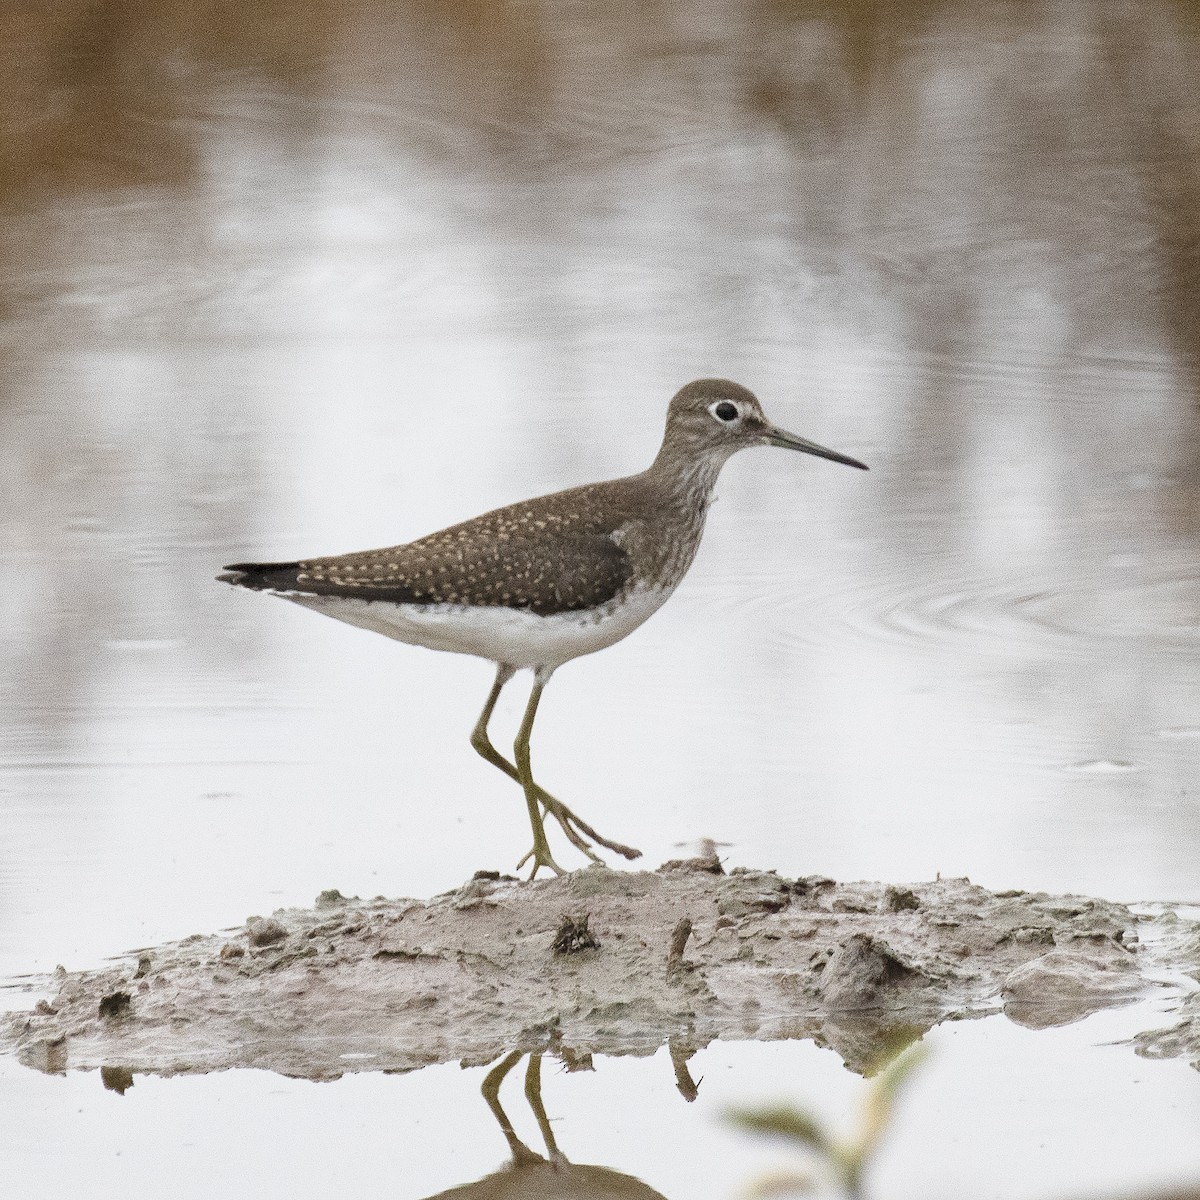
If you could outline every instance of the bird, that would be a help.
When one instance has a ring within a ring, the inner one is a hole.
[[[317,612],[408,644],[481,657],[496,665],[493,684],[469,739],[474,750],[522,787],[534,842],[516,868],[531,862],[530,880],[543,868],[556,875],[566,874],[553,857],[544,822],[552,816],[568,841],[590,861],[601,862],[598,846],[631,860],[641,851],[603,836],[535,780],[531,764],[531,733],[545,687],[556,670],[571,660],[609,647],[641,626],[674,592],[695,559],[719,474],[733,453],[759,445],[785,448],[864,470],[867,464],[776,427],[750,389],[726,379],[704,378],[687,383],[669,401],[662,444],[650,467],[636,474],[571,488],[502,507],[405,544],[360,552],[282,562],[246,562],[227,565],[216,579],[243,589],[271,594]],[[497,751],[487,730],[502,688],[522,669],[532,670],[533,681],[510,759]]]

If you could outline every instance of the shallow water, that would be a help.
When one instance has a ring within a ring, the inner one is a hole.
[[[410,649],[211,580],[222,562],[389,545],[534,492],[641,469],[653,456],[670,392],[695,375],[724,374],[752,386],[779,424],[870,462],[870,475],[763,450],[729,464],[696,567],[666,608],[627,642],[563,669],[546,693],[534,742],[539,775],[600,828],[660,861],[697,837],[717,839],[729,862],[897,881],[963,873],[982,883],[1155,899],[1200,899],[1200,568],[1197,556],[1197,94],[1191,7],[1158,2],[996,10],[969,4],[911,4],[906,15],[774,4],[559,11],[425,4],[257,11],[237,28],[204,27],[172,5],[94,15],[81,4],[14,21],[0,204],[3,693],[0,708],[0,975],[88,964],[129,947],[220,927],[335,885],[348,894],[432,894],[484,867],[509,868],[526,848],[520,795],[466,744],[491,678],[486,664]],[[321,1122],[353,1121],[352,1090],[227,1079],[144,1085],[212,1135],[259,1082]],[[1198,1103],[1183,1068],[1134,1064],[1154,1113]],[[36,1080],[4,1066],[10,1097],[96,1088],[89,1112],[116,1100],[91,1080]],[[994,1194],[1055,1194],[1030,1167]],[[93,1153],[116,1153],[98,1117],[79,1126]],[[748,1094],[776,1083],[758,1060],[745,1068]],[[497,726],[514,732],[522,704],[514,684]],[[455,1182],[429,1158],[427,1191]],[[983,1075],[990,1034],[965,1059]]]
[[[319,1084],[253,1071],[169,1079],[136,1076],[124,1095],[105,1087],[97,1072],[42,1077],[0,1059],[0,1098],[7,1114],[5,1162],[46,1196],[151,1194],[167,1179],[180,1198],[240,1191],[253,1179],[256,1197],[317,1196],[330,1190],[382,1192],[416,1200],[480,1180],[508,1161],[505,1139],[479,1091],[485,1068],[441,1065],[408,1075],[358,1074]],[[1110,1042],[1156,1021],[1152,1006],[1096,1015],[1068,1029],[1032,1033],[999,1017],[938,1027],[925,1037],[931,1054],[911,1082],[868,1180],[875,1194],[925,1200],[977,1197],[1104,1196],[1196,1178],[1200,1157],[1194,1134],[1198,1105],[1195,1073],[1179,1061],[1149,1062]],[[768,1172],[812,1166],[801,1154],[732,1129],[728,1110],[782,1099],[810,1111],[838,1134],[849,1136],[859,1124],[866,1084],[845,1070],[834,1053],[805,1042],[713,1044],[688,1064],[701,1086],[693,1104],[681,1098],[666,1048],[647,1059],[596,1057],[593,1070],[568,1074],[549,1058],[542,1066],[542,1097],[558,1148],[571,1163],[600,1166],[641,1181],[666,1197],[732,1196]],[[533,1113],[523,1097],[523,1062],[501,1085],[500,1100],[521,1141],[545,1154]],[[580,1187],[579,1198],[623,1195]]]

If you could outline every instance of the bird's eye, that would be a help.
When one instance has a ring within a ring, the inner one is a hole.
[[[734,420],[738,417],[739,413],[737,406],[731,402],[727,401],[721,401],[714,406],[711,410],[716,418],[724,422],[730,422]]]

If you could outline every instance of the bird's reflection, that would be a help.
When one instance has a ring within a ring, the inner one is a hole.
[[[541,1053],[530,1053],[525,1073],[524,1095],[535,1118],[546,1149],[545,1156],[533,1150],[520,1139],[501,1103],[499,1094],[503,1081],[524,1056],[525,1051],[517,1050],[507,1055],[489,1071],[482,1084],[482,1094],[497,1121],[508,1144],[512,1160],[500,1170],[477,1181],[439,1193],[428,1200],[573,1200],[664,1200],[661,1194],[633,1177],[605,1167],[570,1163],[559,1148],[541,1098]]]

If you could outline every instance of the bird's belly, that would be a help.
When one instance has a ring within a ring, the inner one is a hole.
[[[626,637],[660,607],[670,594],[670,589],[640,589],[598,608],[543,616],[514,608],[400,604],[386,601],[285,592],[274,593],[298,604],[347,623],[377,632],[405,643],[443,651],[470,654],[515,667],[556,667],[571,659],[603,649]]]

